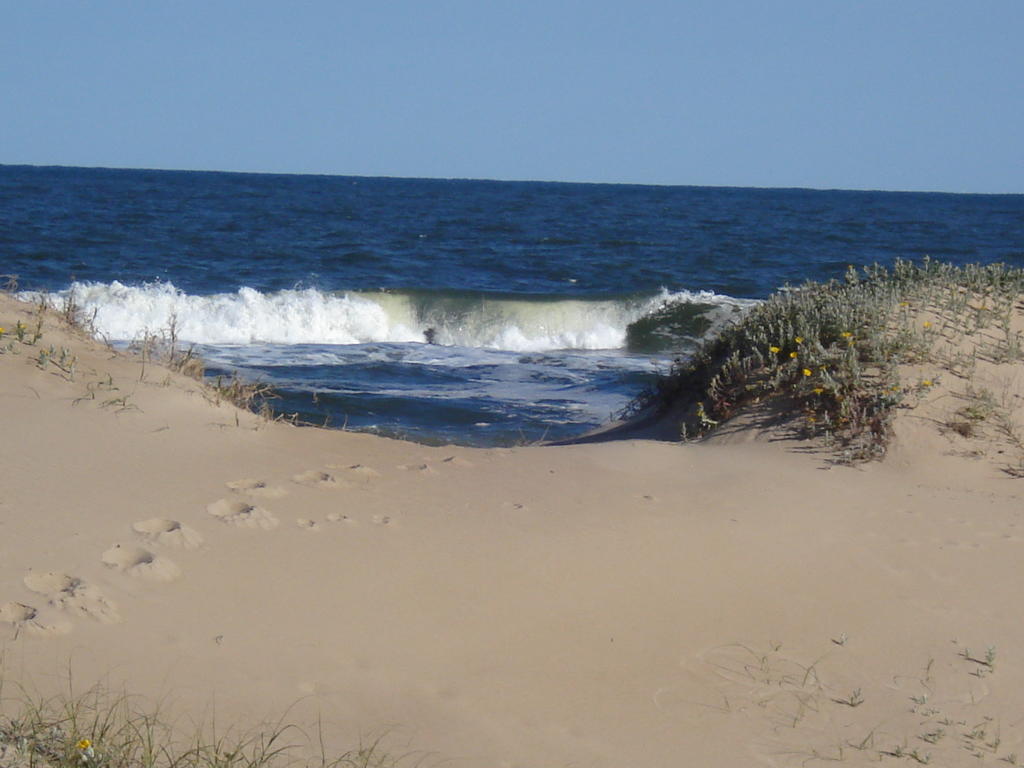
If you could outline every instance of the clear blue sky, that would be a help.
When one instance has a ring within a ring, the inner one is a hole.
[[[203,169],[341,174],[755,186],[794,186],[1024,193],[1024,0],[682,0],[668,1],[468,0],[238,0],[0,0],[0,163]]]

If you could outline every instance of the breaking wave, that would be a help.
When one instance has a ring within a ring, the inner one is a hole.
[[[92,321],[98,333],[116,342],[136,339],[146,333],[167,333],[172,326],[179,340],[201,344],[222,345],[261,343],[284,344],[354,344],[374,342],[432,342],[443,345],[519,351],[629,349],[646,353],[667,351],[733,319],[754,302],[703,291],[660,292],[648,295],[606,298],[572,298],[438,291],[327,292],[313,288],[264,292],[245,286],[236,292],[205,295],[187,294],[168,282],[131,286],[115,281],[108,283],[76,283],[48,298],[57,306],[71,298]],[[39,296],[25,293],[22,297],[35,300]]]

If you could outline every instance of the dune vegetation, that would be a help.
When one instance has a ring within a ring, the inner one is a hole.
[[[651,409],[677,420],[682,438],[702,436],[747,407],[769,402],[791,416],[791,423],[802,436],[823,438],[844,461],[866,460],[883,456],[890,437],[892,418],[897,408],[913,403],[936,383],[934,375],[907,379],[908,366],[925,366],[966,378],[979,361],[1008,362],[1022,358],[1021,332],[1013,321],[1024,289],[1024,270],[1000,264],[958,266],[926,259],[918,263],[898,259],[891,268],[876,265],[858,270],[851,267],[842,280],[811,282],[783,289],[749,311],[741,321],[706,341],[692,357],[677,359],[671,370],[630,406],[633,413]]]
[[[193,736],[186,738],[184,728],[169,723],[158,709],[141,709],[133,698],[97,688],[79,694],[70,689],[69,694],[44,698],[32,696],[20,688],[15,692],[0,685],[0,765],[11,768],[268,768],[291,765],[317,765],[321,768],[390,768],[406,762],[381,750],[380,737],[339,755],[328,755],[323,748],[322,738],[311,737],[298,726],[281,721],[245,733],[232,726],[218,728],[216,721],[194,727]]]

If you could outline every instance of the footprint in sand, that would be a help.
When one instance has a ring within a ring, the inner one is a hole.
[[[459,456],[451,456],[444,459],[443,461],[446,465],[460,467],[471,468],[475,466],[473,463]]]
[[[346,467],[347,471],[358,477],[364,482],[368,482],[374,478],[381,477],[381,473],[370,467],[360,464],[356,464]]]
[[[436,475],[436,470],[427,464],[425,463],[418,464],[400,465],[397,468],[407,471],[417,473],[424,476]]]
[[[12,625],[15,640],[23,629],[35,634],[63,634],[70,631],[70,625],[62,623],[56,624],[44,624],[39,618],[38,610],[32,606],[17,602],[8,602],[0,606],[0,623]]]
[[[182,549],[198,549],[203,543],[203,537],[195,530],[177,521],[163,518],[151,518],[147,520],[137,522],[132,525],[133,530],[149,542]]]
[[[272,530],[280,524],[278,519],[271,511],[241,501],[226,499],[221,499],[207,506],[208,513],[225,523],[239,527],[256,528],[264,530]]]
[[[320,530],[320,525],[316,522],[310,519],[304,518],[296,518],[296,526],[304,530],[315,531]]]
[[[155,554],[144,548],[129,544],[116,543],[102,554],[101,559],[104,564],[126,575],[153,581],[171,581],[181,577],[181,572],[179,568],[173,561]]]
[[[287,495],[287,490],[281,487],[268,485],[265,481],[252,479],[242,479],[226,483],[229,489],[235,492],[248,494],[254,496],[265,498],[279,498]]]
[[[386,526],[391,524],[391,517],[387,515],[374,515],[372,518],[372,522],[377,525]]]
[[[309,487],[313,487],[325,489],[336,489],[346,487],[346,484],[338,481],[334,476],[329,473],[317,470],[311,470],[293,476],[292,481],[297,484]]]
[[[103,595],[99,589],[79,578],[60,572],[30,572],[22,580],[28,589],[47,598],[51,606],[105,623],[114,623],[121,620],[115,604]]]
[[[341,523],[356,524],[357,521],[342,513],[333,512],[327,514],[326,518],[328,522],[335,523]]]

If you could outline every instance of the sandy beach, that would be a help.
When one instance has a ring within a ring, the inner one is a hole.
[[[219,727],[250,730],[285,720],[315,735],[319,724],[328,754],[377,738],[400,763],[458,767],[627,767],[865,764],[1004,765],[1024,760],[1024,630],[1015,603],[1024,570],[1024,505],[1011,432],[1024,388],[1021,363],[980,366],[969,381],[946,375],[898,414],[894,441],[883,462],[837,466],[824,446],[799,440],[754,412],[701,442],[623,440],[572,446],[501,449],[435,448],[359,434],[269,422],[220,401],[197,381],[106,347],[46,315],[36,345],[15,341],[15,325],[36,328],[36,309],[0,295],[1,345],[14,344],[0,359],[0,653],[5,709],[15,705],[22,689],[47,695],[99,686],[160,706],[184,731],[215,719]],[[987,421],[959,432],[949,425],[984,387],[1010,419],[1004,435]]]

